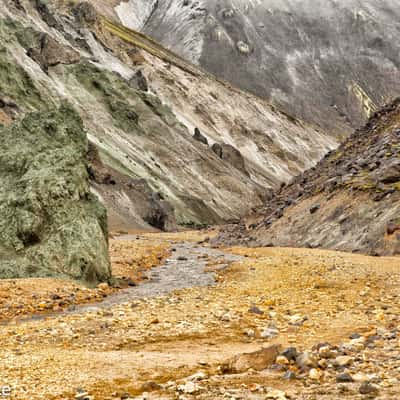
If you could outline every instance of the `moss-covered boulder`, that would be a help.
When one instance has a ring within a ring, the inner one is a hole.
[[[2,148],[0,155],[0,278],[37,277],[51,276],[58,277],[66,277],[91,283],[107,280],[111,275],[108,251],[108,243],[106,211],[94,195],[90,191],[86,161],[88,143],[81,119],[70,105],[62,105],[59,109],[29,114],[19,123],[7,128],[0,128],[0,136]]]

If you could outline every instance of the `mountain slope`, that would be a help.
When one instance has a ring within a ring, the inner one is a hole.
[[[121,221],[126,221],[128,227],[149,228],[147,205],[136,205],[136,193],[141,192],[143,179],[149,188],[143,202],[149,204],[157,197],[157,208],[163,200],[173,206],[177,222],[183,224],[200,224],[215,223],[236,219],[261,203],[266,187],[276,186],[312,165],[324,154],[337,145],[336,141],[320,131],[286,115],[258,98],[221,82],[142,35],[124,28],[97,13],[89,3],[75,3],[9,0],[0,11],[0,31],[2,42],[0,53],[0,116],[5,124],[10,124],[28,111],[45,110],[66,100],[74,106],[82,118],[90,140],[98,149],[101,162],[108,167],[111,178],[93,183],[93,188],[104,200],[115,219],[110,221],[112,228],[117,228]],[[222,158],[210,148],[215,144],[226,144],[239,151],[244,161],[246,171],[235,168],[231,158]],[[198,128],[208,140],[208,146],[193,138],[194,128]]]
[[[175,51],[219,76],[270,101],[287,112],[307,121],[318,124],[336,135],[345,134],[362,125],[373,112],[396,96],[400,90],[400,57],[398,36],[399,32],[400,4],[393,0],[313,0],[259,1],[225,0],[216,2],[211,0],[182,0],[154,1],[133,0],[119,3],[114,10],[125,25],[145,32]]]
[[[265,245],[300,247],[318,247],[385,255],[400,254],[400,98],[372,117],[364,128],[356,131],[336,150],[329,154],[313,168],[296,177],[290,184],[281,188],[278,192],[272,193],[264,208],[258,214],[248,218],[238,226],[227,228],[219,240],[225,243],[243,242],[252,245]]]

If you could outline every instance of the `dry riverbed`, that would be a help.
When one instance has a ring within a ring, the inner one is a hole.
[[[396,258],[376,258],[326,251],[303,249],[210,249],[203,235],[188,232],[179,234],[150,234],[115,241],[114,268],[118,257],[135,257],[138,242],[148,246],[146,252],[161,255],[161,261],[152,263],[148,282],[112,293],[103,301],[70,313],[27,322],[11,322],[1,327],[0,369],[0,385],[11,385],[15,399],[259,399],[316,399],[361,398],[398,399],[400,391],[400,260]],[[269,349],[247,356],[240,356],[263,348]]]

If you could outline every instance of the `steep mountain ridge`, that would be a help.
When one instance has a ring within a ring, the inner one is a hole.
[[[321,126],[335,135],[344,135],[364,124],[372,113],[396,96],[400,90],[400,57],[398,37],[399,32],[400,4],[391,0],[331,0],[327,1],[317,0],[256,1],[226,0],[216,2],[211,0],[174,0],[148,2],[143,0],[120,2],[114,9],[124,25],[145,32],[185,57],[238,86],[264,98],[293,115]]]
[[[324,133],[277,110],[259,98],[231,87],[163,48],[157,43],[102,16],[88,3],[70,3],[20,0],[8,0],[0,11],[0,29],[3,42],[0,54],[0,92],[3,105],[0,110],[4,123],[9,124],[29,111],[44,110],[67,99],[76,109],[82,118],[90,140],[98,149],[102,163],[122,176],[93,183],[93,189],[102,197],[115,219],[110,221],[111,227],[117,228],[121,220],[126,220],[131,227],[148,228],[146,205],[135,207],[136,193],[141,192],[143,179],[150,188],[146,203],[153,202],[155,197],[172,205],[178,224],[199,224],[216,223],[236,219],[262,203],[266,187],[276,186],[313,164],[330,149],[336,147],[336,141]],[[222,158],[210,148],[214,143],[231,145],[241,153],[247,173],[233,167],[228,158]],[[208,140],[209,147],[193,138],[194,128],[198,128]]]
[[[314,167],[295,178],[289,185],[283,185],[279,191],[271,193],[263,209],[257,214],[247,218],[240,225],[229,227],[221,234],[219,241],[226,244],[245,243],[251,245],[305,247],[317,247],[384,255],[400,255],[400,98],[373,115],[365,127],[356,131],[336,150],[331,152]]]

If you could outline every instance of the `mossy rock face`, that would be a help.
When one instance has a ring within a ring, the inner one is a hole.
[[[29,114],[20,123],[7,128],[0,128],[2,147],[0,158],[0,278],[39,277],[49,276],[60,277],[67,277],[93,284],[109,279],[111,275],[108,250],[106,211],[94,195],[90,193],[86,164],[87,144],[86,134],[80,117],[69,105],[63,105],[59,109]]]

